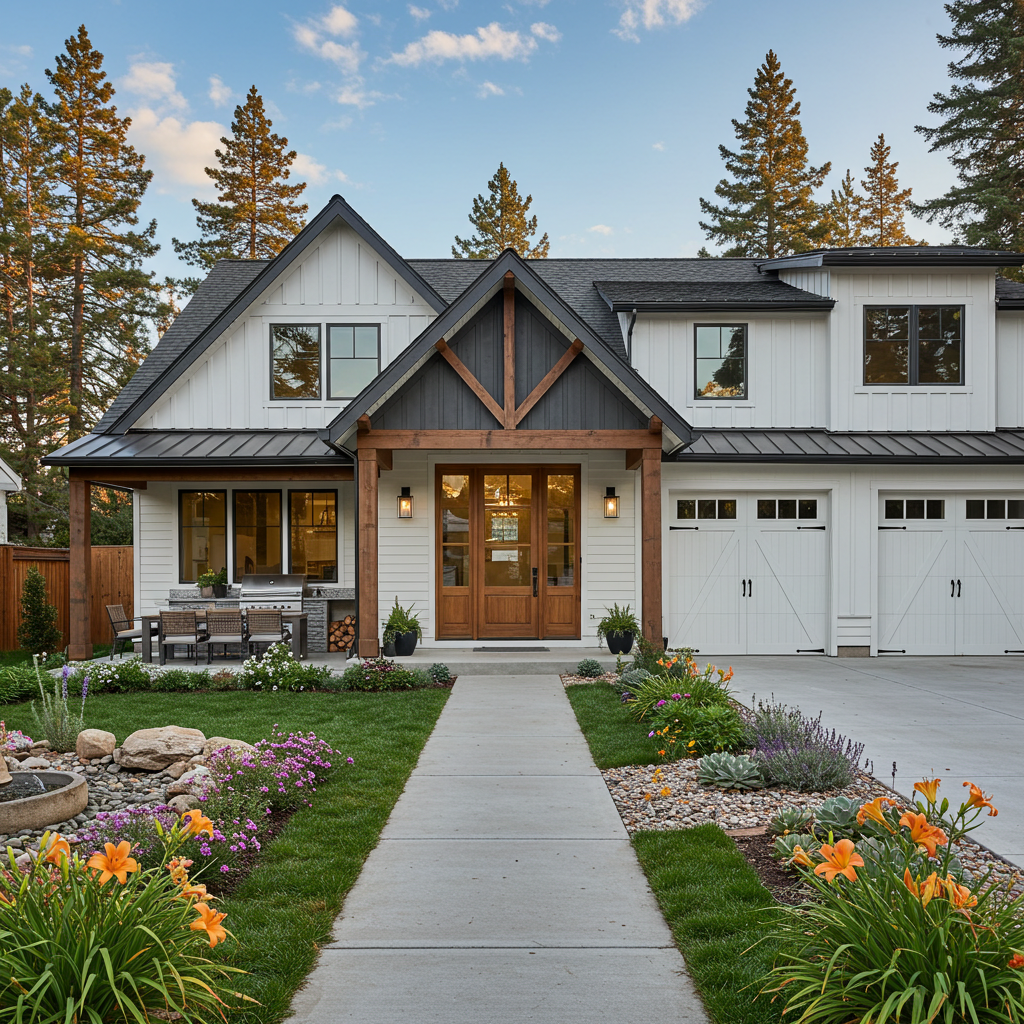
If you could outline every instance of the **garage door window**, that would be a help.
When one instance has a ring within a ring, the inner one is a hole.
[[[945,501],[941,499],[916,499],[886,499],[884,503],[884,515],[885,519],[930,520],[945,520]]]
[[[677,501],[677,520],[692,520],[696,519],[709,520],[717,519],[726,520],[735,520],[737,516],[737,502],[735,498],[725,499],[707,499],[681,499]]]
[[[966,516],[967,520],[998,519],[1024,519],[1024,500],[984,499],[967,499],[966,504]]]
[[[757,518],[761,520],[769,519],[818,519],[817,499],[779,498],[757,499]]]

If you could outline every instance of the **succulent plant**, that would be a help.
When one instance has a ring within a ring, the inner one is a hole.
[[[641,667],[634,669],[629,669],[622,673],[619,679],[617,688],[621,690],[629,690],[633,687],[640,685],[645,680],[651,678],[651,673]]]
[[[726,752],[716,752],[707,755],[699,760],[698,777],[699,782],[725,789],[733,788],[743,790],[763,788],[765,784],[760,774],[757,764],[746,754],[733,755]]]
[[[817,850],[820,844],[814,836],[808,833],[791,833],[786,835],[776,837],[773,849],[773,856],[780,860],[788,860],[793,857],[796,846],[800,846],[804,851],[809,853]]]
[[[785,835],[789,833],[799,833],[808,831],[813,820],[813,814],[805,808],[789,807],[781,810],[770,820],[769,827],[774,835]]]
[[[862,805],[862,801],[840,796],[827,798],[813,813],[815,823],[814,830],[815,834],[832,832],[835,839],[850,838],[858,834],[857,813]]]
[[[576,669],[576,675],[581,677],[590,678],[598,677],[604,674],[604,669],[600,662],[595,659],[587,658],[579,662]]]

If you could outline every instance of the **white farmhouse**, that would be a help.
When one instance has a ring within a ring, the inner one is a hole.
[[[21,492],[22,486],[21,479],[7,463],[0,459],[0,544],[5,544],[9,542],[7,507],[7,494]]]

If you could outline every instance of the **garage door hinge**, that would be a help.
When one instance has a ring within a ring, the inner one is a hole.
[[[906,530],[906,526],[879,526],[878,529],[881,530]]]

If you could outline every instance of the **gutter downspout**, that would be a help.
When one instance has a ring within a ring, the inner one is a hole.
[[[632,311],[632,315],[628,329],[626,342],[627,360],[632,367],[631,354],[632,356],[631,344],[633,331],[637,317],[637,309],[635,306]]]
[[[354,520],[353,543],[354,589],[354,599],[356,615],[356,633],[348,653],[348,659],[357,655],[357,649],[359,641],[359,623],[358,619],[360,578],[359,567],[359,474],[358,459],[352,454],[354,491],[353,500]],[[343,449],[338,449],[340,453],[350,455]]]

